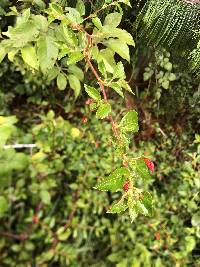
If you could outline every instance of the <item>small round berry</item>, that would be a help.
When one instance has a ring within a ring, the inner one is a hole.
[[[88,120],[87,117],[83,117],[82,119],[82,123],[85,124],[86,124]]]
[[[124,191],[127,192],[129,189],[129,182],[125,182],[123,186]]]
[[[150,160],[148,158],[144,158],[144,162],[145,161],[147,167],[153,172],[154,170],[154,163]]]

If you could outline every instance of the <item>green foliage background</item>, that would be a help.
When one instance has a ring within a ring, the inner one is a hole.
[[[87,97],[83,91],[75,102],[72,91],[58,91],[56,81],[47,82],[41,74],[33,73],[22,64],[13,65],[7,59],[0,65],[0,115],[7,116],[6,120],[0,117],[0,144],[28,143],[36,143],[39,148],[16,150],[12,149],[0,150],[0,267],[62,266],[85,266],[102,267],[112,266],[123,267],[200,266],[200,217],[199,208],[200,194],[200,138],[199,134],[200,90],[198,77],[188,71],[183,71],[178,64],[175,51],[166,51],[163,44],[155,51],[153,46],[149,47],[138,36],[136,48],[131,50],[131,65],[126,65],[127,78],[136,96],[126,94],[125,100],[118,98],[115,93],[111,93],[116,114],[131,108],[138,110],[140,131],[131,142],[131,156],[146,155],[155,162],[155,173],[143,186],[153,193],[155,211],[152,217],[139,216],[135,222],[131,223],[127,214],[119,215],[105,213],[110,204],[119,197],[119,193],[100,192],[93,189],[98,178],[105,176],[120,164],[114,156],[113,147],[109,146],[111,126],[106,122],[99,121],[85,104]],[[134,23],[139,6],[133,4],[133,9],[124,8],[123,23],[122,27],[132,31],[133,37],[137,36]],[[2,11],[1,26],[4,30],[13,18],[4,16]],[[101,6],[103,1],[89,1],[93,10]],[[9,2],[3,1],[5,11]],[[24,2],[20,4],[30,6],[30,1]],[[88,118],[87,124],[82,121],[84,117]],[[105,18],[107,10],[100,15]],[[43,1],[37,1],[39,8]],[[139,179],[138,186],[142,183]]]

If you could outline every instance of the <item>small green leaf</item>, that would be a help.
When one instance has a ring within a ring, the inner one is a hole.
[[[113,73],[114,69],[116,65],[114,58],[114,53],[111,49],[107,48],[105,49],[100,50],[99,54],[98,55],[98,64],[102,59],[103,61],[107,72]]]
[[[124,98],[123,92],[121,86],[117,83],[111,83],[110,87],[116,91],[120,96]]]
[[[122,167],[115,170],[115,171],[106,178],[102,179],[97,185],[95,188],[96,189],[104,191],[110,191],[115,192],[121,190],[123,186],[125,181],[126,181],[127,177],[128,176],[130,175],[129,170],[124,167]]]
[[[200,213],[195,213],[192,217],[192,218],[191,222],[194,227],[200,226]]]
[[[36,15],[32,17],[34,18],[33,19],[36,24],[40,29],[42,32],[47,32],[48,30],[48,23],[47,18],[41,15]]]
[[[102,27],[102,24],[99,18],[97,17],[96,17],[92,19],[93,24],[99,29],[103,28]]]
[[[104,21],[104,26],[107,25],[112,28],[112,27],[116,28],[120,23],[122,18],[122,15],[120,13],[116,12],[112,13],[111,13],[107,15]]]
[[[80,52],[82,51],[76,51],[68,54],[69,58],[67,62],[68,64],[69,65],[74,64],[78,62],[84,58],[84,55]]]
[[[127,60],[129,63],[130,61],[129,48],[127,44],[124,42],[123,41],[111,38],[109,40],[105,41],[104,40],[104,44],[118,54],[123,58]]]
[[[132,110],[133,111],[129,111],[122,119],[120,123],[120,130],[124,132],[138,132],[139,128],[138,123],[138,115],[136,111]]]
[[[79,96],[81,88],[81,85],[79,80],[75,75],[71,74],[67,76],[69,81],[70,87],[74,90],[75,98],[77,98]]]
[[[66,7],[65,6],[65,11],[67,12],[65,16],[70,23],[74,23],[78,24],[82,23],[83,19],[82,19],[80,14],[78,10],[76,8]]]
[[[120,213],[124,211],[128,208],[127,204],[123,202],[125,201],[121,200],[118,202],[114,202],[111,206],[109,210],[108,209],[107,213]]]
[[[24,62],[33,68],[38,70],[39,65],[36,53],[36,50],[34,46],[30,45],[27,46],[21,49],[22,59],[23,57]]]
[[[51,202],[51,197],[48,191],[44,190],[43,189],[40,193],[40,196],[43,203],[49,205]]]
[[[126,78],[125,77],[125,73],[123,64],[120,60],[120,63],[119,61],[114,69],[113,75],[113,79],[117,78],[122,79]]]
[[[37,55],[39,60],[39,64],[42,72],[45,74],[47,74],[49,70],[53,67],[56,61],[58,54],[58,49],[56,44],[54,40],[51,36],[45,35],[46,36],[41,36],[37,43],[38,48]]]
[[[111,105],[108,103],[103,103],[101,104],[100,104],[98,108],[96,113],[96,117],[99,119],[103,119],[107,117],[111,111]]]
[[[98,90],[93,87],[89,86],[85,84],[85,86],[84,84],[85,90],[90,97],[96,101],[100,101],[101,100],[101,96]]]
[[[130,161],[130,165],[136,175],[144,180],[144,181],[147,180],[151,179],[151,178],[148,167],[147,168],[145,161],[143,159],[140,159],[136,160],[132,160]]]
[[[77,0],[76,9],[77,9],[81,16],[85,15],[85,6],[83,1],[81,0]]]
[[[80,68],[75,65],[70,65],[68,68],[68,72],[73,74],[81,81],[83,81],[84,77],[84,73],[83,72]]]
[[[56,78],[60,71],[55,65],[48,73],[47,79],[49,80],[47,81],[51,81]]]
[[[62,73],[59,73],[57,77],[57,85],[60,90],[64,90],[66,88],[67,82],[66,76]]]

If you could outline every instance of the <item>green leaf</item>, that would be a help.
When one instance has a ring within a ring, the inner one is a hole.
[[[105,41],[104,40],[104,44],[118,54],[123,58],[127,60],[129,63],[130,61],[129,48],[127,44],[124,42],[123,41],[111,38],[109,40]]]
[[[5,200],[7,199],[3,196],[0,196],[0,216],[4,215],[5,213],[8,209],[8,200]]]
[[[96,117],[99,119],[103,119],[107,117],[111,111],[111,105],[108,103],[101,103],[98,108],[96,113]]]
[[[102,27],[102,24],[99,18],[97,17],[96,17],[92,19],[93,24],[99,29],[103,28]]]
[[[116,91],[114,92],[117,92],[120,96],[124,98],[123,92],[121,86],[117,83],[112,83],[111,82],[110,87]]]
[[[39,34],[39,28],[37,24],[36,26],[36,23],[32,21],[29,21],[22,24],[21,24],[17,27],[13,27],[9,26],[8,29],[8,31],[3,33],[5,35],[11,39],[5,40],[4,41],[12,48],[21,48],[27,45],[28,42],[35,41]]]
[[[118,62],[114,70],[113,75],[113,79],[117,78],[122,79],[126,78],[125,77],[125,73],[123,64],[120,60],[120,62]]]
[[[125,116],[122,119],[120,123],[120,130],[123,132],[138,132],[139,128],[138,123],[138,115],[136,111],[132,110],[132,111],[127,112]]]
[[[66,88],[67,82],[66,76],[62,73],[59,73],[57,77],[57,85],[60,90],[64,90]]]
[[[98,90],[93,87],[89,86],[85,84],[84,83],[85,90],[90,97],[96,101],[100,101],[101,100],[101,96]]]
[[[131,223],[137,218],[138,214],[135,209],[134,207],[129,207],[129,214],[131,221]]]
[[[68,72],[73,74],[81,81],[83,81],[84,77],[84,73],[83,72],[80,68],[75,65],[70,65],[68,68]]]
[[[0,44],[0,64],[6,55],[6,51],[4,47]]]
[[[41,36],[37,43],[38,49],[37,53],[41,70],[44,74],[47,74],[50,69],[52,69],[56,61],[58,54],[58,49],[54,40],[51,36],[45,35],[46,36]]]
[[[22,153],[16,153],[15,156],[12,161],[12,169],[17,171],[21,171],[22,170],[26,167],[27,167],[28,163],[29,163],[28,156],[26,154]]]
[[[195,247],[196,243],[195,238],[192,236],[186,236],[185,239],[185,245],[186,251],[187,253],[192,251]]]
[[[111,206],[109,210],[108,209],[107,213],[120,213],[126,210],[128,207],[126,203],[124,203],[124,200],[120,200],[119,202],[114,202]]]
[[[78,45],[78,40],[76,34],[73,32],[74,31],[64,25],[62,25],[57,29],[60,29],[60,35],[61,33],[65,41],[70,45],[74,47],[77,47]]]
[[[55,65],[51,70],[49,70],[47,78],[49,82],[50,81],[51,81],[56,78],[60,71]]]
[[[130,173],[129,172],[125,167],[122,167],[115,170],[115,171],[106,178],[102,179],[97,185],[95,188],[96,189],[104,191],[110,191],[115,192],[121,190],[126,180]]]
[[[153,198],[151,194],[147,191],[143,191],[145,192],[142,192],[142,199],[140,201],[145,207],[148,211],[148,215],[152,216],[153,214]]]
[[[200,226],[200,213],[197,213],[193,215],[192,218],[191,222],[194,227]]]
[[[130,161],[130,165],[134,172],[138,177],[143,179],[145,181],[151,179],[151,175],[150,175],[148,167],[147,168],[145,161],[143,159],[139,159],[137,160],[132,160]]]
[[[122,89],[123,88],[132,94],[134,94],[132,90],[127,81],[123,80],[121,80],[117,82],[119,83],[117,84],[121,85]]]
[[[108,48],[100,50],[99,54],[98,55],[98,64],[102,59],[103,61],[107,72],[113,73],[114,69],[116,65],[114,58],[114,54],[115,54],[111,49]]]
[[[41,15],[35,15],[34,17],[33,15],[33,20],[38,27],[39,27],[40,31],[44,32],[45,34],[48,30],[48,28],[49,22],[48,24],[47,18]]]
[[[112,27],[116,28],[120,23],[122,18],[122,15],[120,13],[116,12],[112,13],[111,13],[107,15],[104,21],[104,26],[107,25],[112,28]]]
[[[65,16],[69,22],[70,23],[74,23],[78,24],[82,23],[83,19],[82,19],[80,14],[78,10],[76,8],[66,7],[65,6],[65,11],[68,12]]]
[[[35,47],[31,45],[27,46],[21,49],[22,59],[23,57],[24,62],[30,66],[31,67],[38,70],[39,66]]]
[[[77,0],[76,9],[77,9],[81,16],[85,15],[85,6],[83,1],[81,0]]]
[[[48,205],[51,204],[51,197],[48,191],[44,190],[43,189],[40,193],[40,196],[43,203]]]
[[[75,75],[71,74],[67,76],[69,81],[70,87],[74,90],[75,98],[77,98],[79,96],[81,88],[81,85],[79,80]]]
[[[69,58],[67,62],[68,65],[74,64],[80,61],[84,58],[84,56],[81,51],[76,51],[68,54]]]
[[[105,39],[106,38],[111,38],[109,37],[117,38],[121,41],[129,45],[135,46],[135,43],[133,39],[132,35],[125,30],[118,28],[113,28],[108,25],[104,26],[99,30],[102,32],[102,33]]]

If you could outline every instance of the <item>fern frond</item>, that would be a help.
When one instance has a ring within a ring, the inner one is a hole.
[[[196,47],[197,41],[195,31],[199,29],[200,23],[200,7],[199,0],[148,0],[145,5],[142,9],[138,17],[137,25],[140,35],[140,36],[144,37],[146,41],[156,47],[160,46],[168,48],[175,48],[180,54],[184,51],[191,51]]]

